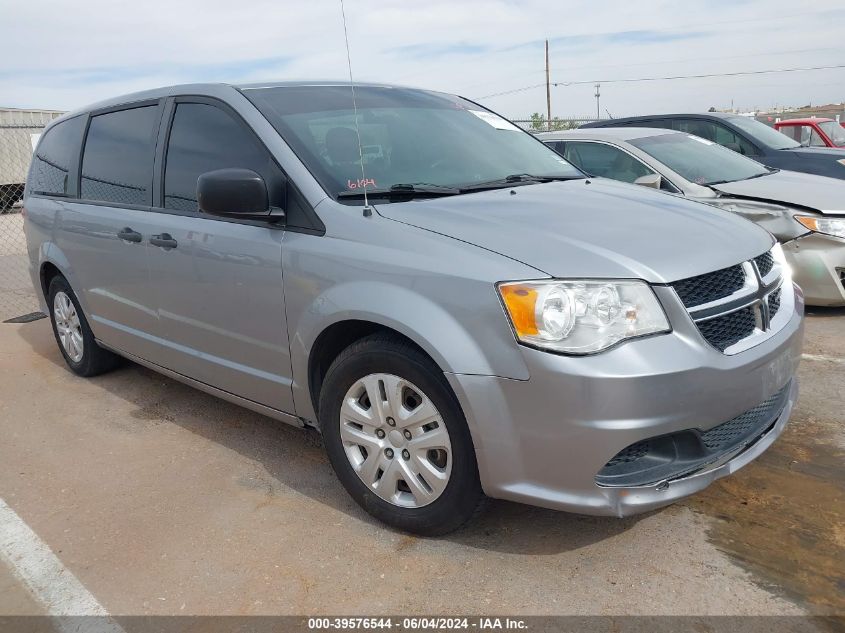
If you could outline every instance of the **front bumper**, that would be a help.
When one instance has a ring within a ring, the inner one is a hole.
[[[784,253],[793,270],[793,279],[803,290],[807,304],[821,306],[845,306],[845,240],[816,233],[811,233],[805,236],[790,241],[783,244]]]
[[[561,356],[522,347],[531,378],[524,381],[486,376],[446,374],[465,411],[475,444],[483,488],[489,496],[585,514],[624,516],[658,508],[695,492],[748,463],[765,450],[784,429],[798,394],[794,375],[800,359],[803,330],[803,301],[798,291],[790,319],[780,331],[755,347],[734,355],[725,355],[708,346],[682,306],[667,307],[673,333],[631,341],[603,353],[584,357]],[[594,477],[620,450],[642,440],[689,429],[709,430],[753,408],[793,381],[784,408],[771,427],[743,450],[696,472],[646,486],[626,487],[599,486]]]

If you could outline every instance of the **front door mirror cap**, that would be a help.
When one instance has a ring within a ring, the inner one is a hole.
[[[223,217],[271,221],[278,222],[285,218],[284,209],[270,206],[267,186],[262,176],[252,170],[240,168],[225,168],[204,173],[200,175],[197,181],[197,197],[199,210],[206,214]]]
[[[633,183],[634,184],[657,189],[660,189],[662,182],[662,177],[658,174],[649,174],[640,177],[634,180]]]

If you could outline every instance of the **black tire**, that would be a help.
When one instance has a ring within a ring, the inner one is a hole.
[[[479,479],[473,443],[461,408],[442,372],[432,360],[412,344],[388,334],[374,334],[358,341],[343,351],[331,364],[321,388],[319,407],[320,425],[329,459],[341,483],[360,506],[377,519],[400,530],[425,536],[438,536],[456,530],[473,517],[479,509],[484,498]],[[409,381],[423,391],[436,407],[449,434],[452,453],[451,472],[448,483],[439,497],[428,505],[412,508],[398,506],[379,497],[359,478],[346,455],[341,438],[340,413],[344,398],[350,388],[363,377],[375,373],[393,374]]]
[[[50,282],[48,290],[48,305],[50,318],[55,338],[60,351],[70,369],[76,374],[83,377],[92,377],[111,370],[118,366],[121,360],[119,356],[99,346],[96,341],[76,296],[65,278],[57,274]],[[58,332],[54,307],[55,295],[60,292],[64,292],[74,305],[79,320],[83,343],[83,351],[81,359],[75,361],[68,355],[61,342]]]

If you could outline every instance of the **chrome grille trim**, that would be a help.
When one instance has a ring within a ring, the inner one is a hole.
[[[718,298],[686,309],[690,317],[707,343],[716,350],[726,355],[734,355],[757,345],[771,337],[786,325],[794,309],[795,297],[790,285],[785,287],[782,267],[776,260],[769,266],[772,261],[770,252],[741,263],[745,278],[744,286],[727,297]],[[754,327],[747,321],[748,334],[723,349],[718,342],[724,340],[711,326],[704,328],[698,326],[712,320],[749,309],[753,310],[755,317]],[[766,263],[761,271],[761,261]],[[683,304],[681,297],[677,293],[679,301]]]

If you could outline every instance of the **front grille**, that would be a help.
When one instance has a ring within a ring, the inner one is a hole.
[[[792,300],[791,287],[787,287],[787,295],[782,290],[781,271],[771,250],[734,266],[674,282],[671,286],[685,307],[700,333],[709,344],[723,353],[733,354],[750,347],[774,335],[773,319],[777,316],[774,328],[781,329],[786,321],[781,315],[784,299]],[[786,310],[791,310],[792,304],[790,300]],[[736,344],[754,338],[743,345]],[[845,271],[842,276],[845,285]]]
[[[750,306],[745,308],[704,321],[697,323],[699,330],[707,341],[714,347],[723,352],[732,345],[753,334],[756,326],[754,308]]]
[[[649,440],[643,440],[645,441],[638,442],[627,447],[618,453],[608,462],[607,466],[613,466],[637,461],[647,454],[649,450]]]
[[[611,458],[595,477],[596,484],[606,486],[643,486],[680,478],[701,470],[726,458],[734,456],[768,432],[778,420],[787,405],[792,383],[790,382],[773,395],[754,407],[727,421],[705,431],[693,428],[645,439],[630,445]]]
[[[681,280],[672,285],[685,306],[689,308],[727,297],[741,289],[745,283],[745,275],[741,265],[736,265],[721,270]]]
[[[739,442],[754,434],[758,431],[762,432],[770,423],[771,419],[783,409],[789,384],[762,403],[738,416],[726,422],[701,433],[701,439],[708,450],[722,452],[732,449]]]
[[[771,271],[774,266],[774,258],[771,252],[767,252],[755,258],[754,260],[760,273],[761,277],[766,277]]]
[[[768,303],[770,318],[774,316],[778,311],[780,307],[781,302],[782,288],[778,288],[778,289],[771,293],[768,298]]]

